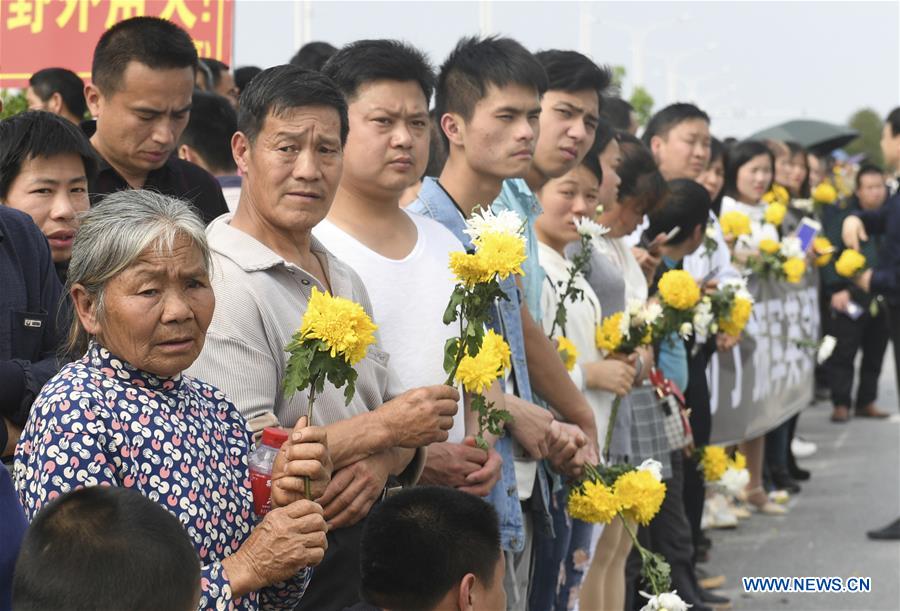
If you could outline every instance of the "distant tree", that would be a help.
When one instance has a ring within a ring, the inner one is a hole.
[[[631,95],[628,100],[634,109],[637,121],[640,126],[645,126],[651,115],[654,103],[654,99],[647,90],[641,84],[635,84],[632,89]],[[610,89],[611,94],[624,97],[623,92],[623,83],[626,75],[626,71],[625,67],[617,65],[612,68],[613,73]]]
[[[0,90],[0,99],[2,99],[2,104],[3,108],[0,112],[0,120],[27,110],[27,100],[23,90],[15,93],[10,90]]]
[[[641,127],[645,126],[651,116],[654,103],[654,99],[643,86],[637,85],[633,89],[629,101],[634,109],[637,122]]]
[[[848,121],[849,126],[858,131],[860,135],[844,148],[847,153],[853,155],[861,153],[865,154],[868,160],[879,165],[883,165],[883,159],[880,144],[883,123],[878,113],[869,108],[864,108],[855,112]]]

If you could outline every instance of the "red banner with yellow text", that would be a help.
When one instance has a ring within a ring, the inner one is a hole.
[[[28,79],[35,71],[50,67],[68,68],[89,81],[93,50],[102,33],[116,23],[137,16],[156,16],[170,20],[185,29],[194,41],[200,57],[215,58],[230,65],[232,52],[233,0],[0,0],[0,87],[26,87]]]

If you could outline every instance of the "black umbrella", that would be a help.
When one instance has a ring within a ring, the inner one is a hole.
[[[773,126],[753,134],[750,138],[758,140],[771,139],[797,142],[813,153],[819,155],[825,155],[847,144],[859,136],[858,132],[851,128],[822,121],[800,119],[790,121]]]

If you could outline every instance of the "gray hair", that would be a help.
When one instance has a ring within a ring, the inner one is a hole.
[[[70,293],[73,286],[81,285],[97,304],[97,319],[102,321],[104,313],[104,291],[108,282],[136,262],[145,250],[154,246],[160,254],[173,253],[176,238],[186,235],[201,252],[207,274],[211,269],[211,257],[203,223],[193,206],[187,202],[152,191],[129,189],[110,194],[81,217],[81,223],[74,240],[65,289]],[[72,321],[67,346],[68,354],[77,355],[85,350],[91,338],[75,314]]]

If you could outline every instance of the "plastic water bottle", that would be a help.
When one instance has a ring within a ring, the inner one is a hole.
[[[271,474],[275,458],[282,445],[288,439],[289,431],[275,427],[269,427],[264,429],[260,443],[256,447],[250,455],[248,460],[252,493],[253,493],[254,511],[259,518],[265,515],[271,510]]]

